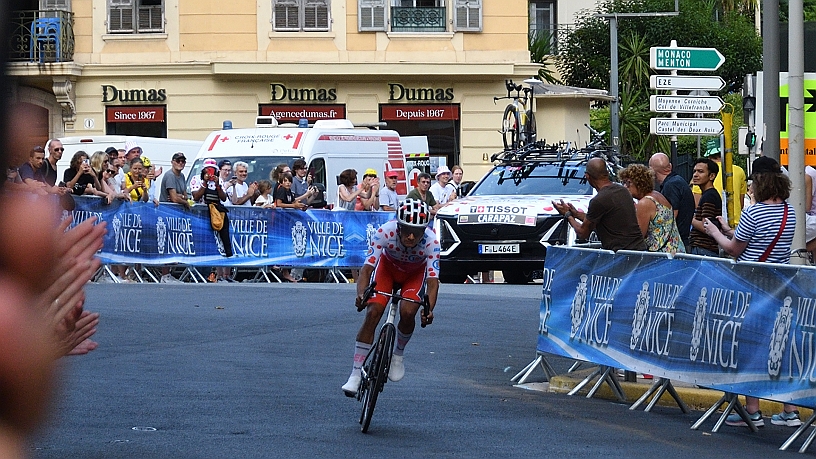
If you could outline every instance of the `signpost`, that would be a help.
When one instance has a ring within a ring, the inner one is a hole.
[[[658,135],[693,135],[716,136],[721,134],[724,128],[722,120],[714,118],[652,118],[650,121],[650,133]]]
[[[717,50],[713,48],[668,47],[650,47],[650,68],[657,70],[685,70],[712,71],[716,70],[724,63],[725,59],[723,55]]]
[[[724,104],[723,100],[719,97],[715,96],[674,96],[652,95],[650,98],[650,110],[654,112],[696,113],[718,113]]]
[[[665,75],[652,75],[650,78],[650,88],[660,90],[698,90],[717,91],[722,90],[725,86],[725,82],[720,76],[687,76]]]

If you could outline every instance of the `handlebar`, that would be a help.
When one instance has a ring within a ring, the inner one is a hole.
[[[366,289],[363,295],[362,308],[358,307],[358,312],[362,311],[370,298],[376,293],[398,300],[404,300],[414,302],[414,300],[399,295],[401,294],[384,292],[376,290],[376,281],[372,281]],[[422,317],[428,317],[430,310],[429,298],[425,294],[421,303],[423,308]],[[422,324],[421,327],[424,328],[428,324]]]

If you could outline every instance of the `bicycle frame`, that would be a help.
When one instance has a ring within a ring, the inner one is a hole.
[[[508,99],[512,99],[511,103],[507,105],[504,112],[501,130],[505,150],[515,150],[536,141],[536,126],[535,117],[531,110],[527,108],[528,101],[530,100],[532,92],[532,88],[527,88],[514,84],[512,80],[506,80],[507,96],[503,97],[494,97],[494,104],[499,100]]]

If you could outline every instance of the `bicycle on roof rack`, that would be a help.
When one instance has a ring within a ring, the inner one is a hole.
[[[511,80],[506,80],[505,83],[507,91],[507,96],[501,97],[494,97],[494,104],[499,100],[508,99],[512,99],[511,103],[507,105],[504,111],[500,133],[502,133],[503,138],[504,150],[515,150],[532,143],[536,142],[536,123],[534,113],[526,106],[531,99],[532,89],[528,87],[517,85]],[[515,95],[511,94],[515,91]]]

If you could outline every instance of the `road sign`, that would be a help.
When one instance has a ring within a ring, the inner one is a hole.
[[[674,96],[652,95],[650,98],[650,110],[654,112],[698,113],[718,113],[724,104],[722,98],[715,96]]]
[[[712,136],[721,134],[723,131],[723,125],[721,119],[707,118],[652,118],[650,121],[650,133],[660,135],[703,135]]]
[[[709,90],[718,91],[723,89],[725,85],[725,81],[719,76],[675,76],[653,75],[650,78],[650,88],[661,90]]]
[[[711,71],[716,70],[724,63],[725,58],[719,51],[714,48],[667,47],[650,47],[650,68],[657,70],[707,70]]]

